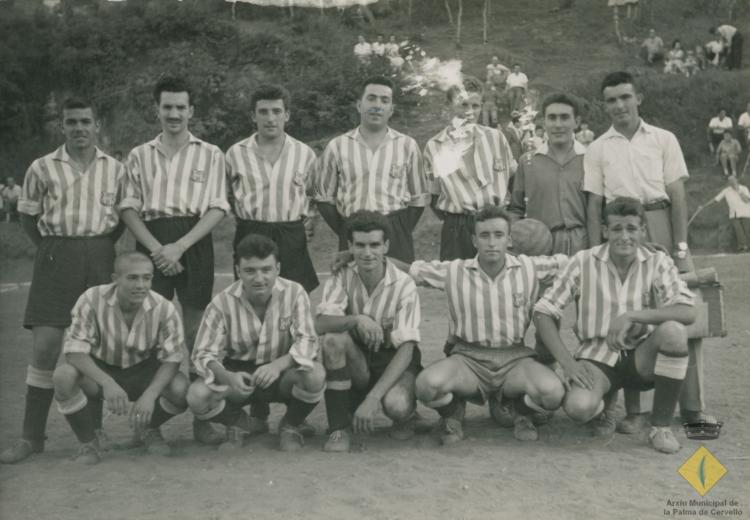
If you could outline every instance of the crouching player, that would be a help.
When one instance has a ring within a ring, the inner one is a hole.
[[[407,274],[398,270],[385,256],[389,246],[390,227],[386,217],[376,212],[361,210],[352,214],[347,223],[349,247],[354,260],[342,268],[326,282],[316,321],[317,331],[322,334],[323,356],[328,379],[325,397],[330,434],[323,450],[331,452],[344,452],[350,449],[352,426],[355,433],[368,433],[372,431],[375,414],[382,407],[383,413],[395,423],[390,436],[404,441],[414,435],[416,417],[415,379],[421,368],[421,355],[417,345],[419,341],[420,304],[416,284]]]
[[[243,408],[249,404],[285,403],[288,409],[279,426],[281,451],[292,451],[303,447],[304,421],[322,397],[325,384],[325,372],[321,363],[316,360],[319,350],[307,294],[301,284],[279,277],[279,253],[276,244],[265,236],[250,233],[238,243],[235,252],[237,281],[215,296],[205,312],[198,333],[192,358],[200,378],[192,383],[188,392],[188,402],[192,411],[198,419],[227,425],[227,439],[219,449],[235,450],[242,447],[245,435],[255,430]]]
[[[159,427],[174,416],[186,410],[187,378],[178,371],[185,347],[182,322],[173,304],[150,289],[154,269],[151,260],[142,253],[123,253],[115,259],[113,283],[90,288],[80,296],[72,312],[72,322],[66,334],[63,347],[66,361],[53,372],[55,399],[81,444],[76,460],[90,465],[100,461],[100,448],[95,433],[95,419],[87,399],[95,399],[102,394],[110,410],[117,415],[129,415],[129,423],[151,454],[169,455],[170,449],[162,437]]]
[[[694,297],[680,277],[672,259],[662,252],[653,252],[640,245],[645,233],[643,205],[635,199],[619,197],[605,207],[603,231],[608,243],[577,253],[535,307],[535,323],[544,343],[562,366],[569,389],[562,406],[572,419],[584,422],[605,413],[603,396],[622,387],[635,390],[655,389],[649,441],[656,450],[672,454],[681,448],[670,427],[688,364],[687,336],[685,326],[695,321]],[[561,316],[566,305],[573,300],[577,301],[577,329],[581,344],[574,357],[570,355],[562,341],[553,320]]]

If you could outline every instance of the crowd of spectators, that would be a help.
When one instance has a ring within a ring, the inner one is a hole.
[[[378,35],[373,43],[368,42],[363,35],[358,35],[358,44],[355,44],[353,51],[355,56],[363,66],[369,66],[375,59],[388,60],[393,70],[398,72],[403,66],[405,61],[401,53],[401,45],[396,40],[395,35],[390,35],[388,42],[384,41],[383,35]]]
[[[4,185],[0,181],[0,221],[18,222],[19,218],[17,209],[18,201],[21,195],[22,189],[20,185],[15,182],[15,178],[11,176],[8,176]]]

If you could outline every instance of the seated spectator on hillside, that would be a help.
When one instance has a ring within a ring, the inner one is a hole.
[[[532,137],[532,141],[534,146],[534,150],[541,150],[545,146],[547,142],[547,138],[544,127],[541,125],[536,125],[534,132],[534,136]]]
[[[400,47],[396,40],[395,35],[390,35],[388,43],[385,44],[385,55],[389,60],[392,68],[396,71],[400,70],[404,63],[404,59],[400,56]]]
[[[709,122],[708,127],[709,150],[714,153],[717,146],[724,139],[724,130],[733,130],[733,124],[732,119],[727,116],[725,109],[720,109],[717,116],[712,118]]]
[[[360,62],[364,65],[369,65],[373,53],[372,46],[365,39],[363,35],[358,35],[358,43],[354,47],[354,54]]]
[[[668,52],[666,58],[664,73],[679,74],[685,74],[685,65],[684,61],[685,57],[685,53],[681,46],[680,40],[676,39],[673,43],[671,48]]]
[[[694,55],[697,62],[700,70],[705,70],[707,66],[708,61],[706,55],[706,51],[702,45],[696,45],[694,51]]]
[[[516,63],[513,66],[513,70],[508,76],[506,80],[506,85],[509,96],[510,111],[521,109],[524,107],[526,94],[528,86],[528,78],[525,73],[521,72],[520,64]]]
[[[726,50],[726,65],[728,70],[737,70],[741,68],[743,40],[743,36],[736,27],[726,24],[715,27],[709,28],[709,33],[720,36]]]
[[[664,44],[662,38],[656,35],[655,29],[650,29],[648,37],[643,42],[641,46],[646,56],[646,61],[651,64],[664,58]]]
[[[373,55],[383,57],[385,54],[385,44],[383,40],[383,35],[378,35],[376,41],[371,44],[372,52]]]
[[[684,64],[684,73],[686,77],[690,77],[695,75],[699,72],[700,68],[698,61],[693,50],[688,50],[687,53]]]
[[[737,177],[730,175],[727,179],[727,185],[720,193],[703,207],[707,207],[722,200],[726,200],[729,211],[729,217],[734,229],[737,242],[738,252],[750,251],[750,190],[745,186],[738,183]]]
[[[741,141],[743,141],[746,147],[750,149],[750,100],[747,104],[747,110],[742,114],[740,116],[738,120],[738,129],[740,133],[739,137]]]
[[[1,196],[4,200],[4,205],[8,221],[13,222],[17,222],[19,219],[18,208],[18,201],[22,193],[22,187],[15,182],[15,178],[9,175],[6,180],[6,186],[2,190]]]
[[[725,176],[737,175],[737,166],[741,152],[741,147],[739,141],[735,139],[731,130],[725,130],[723,134],[723,138],[716,148],[716,162],[721,164]]]
[[[587,122],[580,122],[580,129],[575,135],[576,140],[580,143],[587,147],[594,140],[595,136],[594,132],[589,129]]]
[[[704,47],[707,60],[713,67],[719,67],[723,63],[726,52],[725,51],[725,47],[720,37],[719,37],[714,40],[707,42]]]
[[[486,81],[492,83],[499,89],[505,88],[506,81],[508,76],[511,72],[510,69],[499,63],[499,59],[497,56],[493,56],[490,63],[486,66]]]

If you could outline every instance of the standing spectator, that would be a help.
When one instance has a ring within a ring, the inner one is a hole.
[[[389,59],[391,66],[395,71],[399,71],[404,63],[404,59],[400,55],[400,47],[396,40],[395,36],[391,35],[389,38],[389,42],[385,44],[385,56]]]
[[[690,77],[696,75],[700,69],[700,66],[698,61],[693,50],[688,50],[684,65],[684,73],[686,77]]]
[[[489,81],[485,85],[484,92],[482,96],[482,107],[481,124],[495,128],[498,123],[498,109],[497,109],[500,99],[500,94],[495,86],[496,85]]]
[[[724,109],[720,109],[718,115],[710,120],[708,127],[709,148],[711,153],[715,153],[715,150],[719,143],[723,140],[724,132],[726,130],[733,130],[733,121],[726,115],[726,111]]]
[[[592,143],[595,137],[594,132],[589,129],[587,122],[580,122],[580,130],[575,135],[576,140],[583,145],[587,147]]]
[[[371,44],[372,51],[372,55],[381,57],[385,56],[385,44],[383,40],[383,35],[378,35],[376,41]]]
[[[358,35],[358,43],[354,47],[354,54],[362,65],[369,65],[370,63],[373,52],[372,46],[365,39],[363,35]]]
[[[741,152],[741,146],[738,140],[735,139],[731,130],[724,130],[723,138],[716,148],[716,162],[721,164],[725,176],[737,175],[737,166]]]
[[[727,186],[713,199],[703,207],[707,207],[722,200],[726,200],[729,211],[729,217],[733,225],[736,237],[738,252],[750,251],[750,190],[745,186],[738,183],[737,177],[730,175],[727,179]]]
[[[506,80],[506,84],[509,96],[509,107],[510,111],[522,109],[525,103],[524,99],[528,86],[528,78],[525,73],[521,72],[520,64],[516,63],[513,66],[513,71],[508,76]]]
[[[499,63],[499,59],[497,56],[493,56],[490,63],[486,66],[486,81],[490,82],[498,88],[505,88],[505,85],[507,78],[511,71],[506,67]]]
[[[720,36],[727,51],[726,62],[728,70],[737,70],[741,68],[742,55],[743,37],[737,28],[727,24],[709,29],[709,33]]]
[[[532,136],[533,144],[533,149],[536,151],[542,150],[546,146],[547,142],[547,138],[544,126],[538,124],[535,128],[533,138]]]
[[[671,48],[668,52],[664,69],[664,73],[679,74],[685,72],[685,66],[684,62],[685,52],[681,47],[681,43],[679,39],[674,40]]]
[[[641,46],[645,51],[646,60],[649,64],[653,64],[656,61],[662,60],[664,56],[664,44],[662,38],[657,35],[655,29],[650,29],[648,37],[643,42]]]
[[[746,147],[750,150],[750,100],[747,105],[746,110],[743,114],[741,114],[738,120],[738,129],[740,133],[739,137],[741,141],[743,141]]]
[[[15,183],[14,177],[8,176],[6,182],[6,186],[2,190],[2,198],[4,201],[5,210],[7,213],[7,219],[11,222],[17,222],[19,219],[18,208],[18,201],[22,194],[22,187]]]
[[[520,114],[515,110],[511,115],[511,120],[506,127],[504,132],[503,132],[510,147],[514,159],[517,160],[522,153],[523,129]]]

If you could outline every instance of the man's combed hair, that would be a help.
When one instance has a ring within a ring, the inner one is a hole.
[[[235,261],[238,266],[241,259],[248,259],[252,258],[265,259],[272,254],[278,263],[279,255],[278,247],[274,241],[265,236],[257,234],[247,234],[238,244],[235,251]]]
[[[90,108],[95,117],[97,116],[97,110],[94,104],[88,99],[83,97],[77,96],[73,96],[66,99],[62,104],[60,113],[61,117],[65,110],[81,109],[85,109]]]
[[[291,101],[291,96],[287,89],[280,85],[270,84],[265,84],[258,87],[253,93],[251,97],[251,109],[254,113],[258,102],[262,100],[269,101],[282,100],[285,110],[289,110]]]
[[[346,221],[347,237],[349,241],[353,241],[353,232],[363,232],[365,233],[379,230],[383,232],[384,241],[389,239],[390,235],[390,225],[386,217],[378,212],[366,210],[360,210],[353,213]]]
[[[189,105],[193,105],[192,92],[188,84],[183,78],[168,76],[160,79],[156,84],[153,91],[153,96],[156,103],[159,104],[161,100],[161,92],[168,92],[177,93],[186,92],[188,95],[189,101]]]
[[[642,203],[637,199],[629,197],[618,197],[606,204],[603,213],[603,224],[607,225],[609,215],[610,216],[636,216],[640,218],[642,223],[644,223],[645,215]]]
[[[631,84],[635,90],[637,87],[633,76],[629,72],[623,71],[617,71],[609,73],[605,76],[602,82],[600,91],[603,92],[605,88],[612,87],[623,84]]]
[[[490,205],[482,208],[474,215],[472,227],[476,233],[476,223],[499,218],[505,220],[510,227],[511,220],[510,216],[504,209],[499,206]]]
[[[388,78],[384,76],[370,76],[363,81],[361,85],[360,98],[363,96],[367,86],[372,85],[382,85],[387,87],[391,89],[394,97],[396,90],[394,83]]]
[[[576,118],[579,114],[579,104],[572,96],[565,93],[554,93],[545,97],[542,103],[542,115],[546,115],[546,109],[553,104],[561,104],[569,106],[573,109],[573,114]]]

